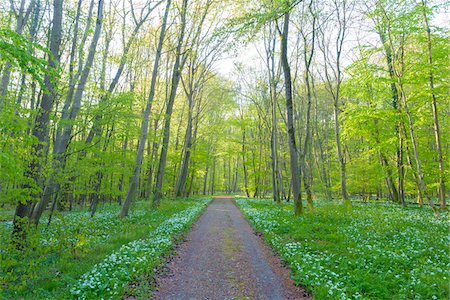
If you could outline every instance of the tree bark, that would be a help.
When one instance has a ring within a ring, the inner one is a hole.
[[[300,159],[302,171],[303,181],[304,186],[307,197],[308,208],[313,209],[312,193],[311,188],[311,168],[307,166],[306,157],[310,151],[311,137],[311,107],[312,103],[311,80],[311,66],[315,48],[316,24],[316,18],[312,9],[312,0],[309,5],[309,13],[313,16],[312,27],[312,39],[309,43],[305,34],[302,30],[301,34],[303,38],[304,46],[303,52],[304,56],[305,72],[306,97],[307,101],[306,116],[306,121],[305,128],[306,132]],[[307,47],[310,47],[310,50],[308,51]]]
[[[149,95],[144,113],[143,120],[141,127],[141,131],[135,163],[126,198],[124,202],[120,213],[120,217],[123,218],[128,215],[129,208],[136,195],[136,191],[138,186],[139,176],[143,158],[144,150],[148,133],[148,126],[150,113],[155,93],[158,72],[166,31],[168,15],[170,10],[171,0],[167,0],[164,16],[156,52],[154,64],[152,73],[152,77]]]
[[[166,165],[170,134],[171,117],[172,115],[173,107],[183,67],[185,60],[182,51],[183,44],[186,25],[187,0],[183,0],[181,16],[181,23],[180,34],[176,51],[176,57],[172,74],[172,80],[170,93],[166,108],[164,129],[163,134],[163,139],[161,153],[156,180],[153,207],[158,207],[162,198],[162,193],[164,178],[164,174]]]
[[[21,0],[20,7],[16,16],[16,23],[15,32],[21,35],[26,24],[29,18],[31,13],[35,7],[35,0],[31,0],[29,4],[27,9],[25,11],[25,6],[26,2],[25,0]],[[0,109],[2,109],[3,103],[7,94],[9,84],[11,76],[11,65],[8,63],[6,63],[0,83]],[[11,2],[12,5],[15,2],[11,1]]]
[[[249,198],[250,196],[248,185],[248,174],[245,157],[246,157],[246,135],[245,128],[243,128],[242,139],[242,160],[244,176],[244,189],[247,197]]]
[[[300,178],[298,162],[298,153],[295,138],[294,117],[291,73],[287,53],[288,40],[289,22],[289,12],[284,13],[284,21],[283,30],[281,34],[281,60],[284,74],[285,84],[286,107],[287,121],[287,128],[289,148],[291,169],[291,180],[294,202],[294,215],[301,215],[303,211],[303,207],[300,188]]]
[[[32,223],[37,225],[41,216],[47,205],[52,195],[58,191],[58,184],[55,184],[54,177],[58,175],[57,172],[62,170],[65,164],[67,148],[68,148],[72,132],[73,124],[69,123],[64,125],[61,135],[56,137],[53,153],[54,153],[53,164],[53,173],[48,183],[44,189],[40,202],[38,203],[33,211],[31,218]],[[103,18],[104,0],[99,0],[98,3],[97,19],[94,33],[85,65],[81,74],[77,87],[68,120],[75,120],[79,110],[81,107],[81,101],[87,81],[93,62],[98,42],[100,37]]]
[[[56,95],[54,87],[54,79],[47,73],[44,78],[44,82],[48,90],[42,97],[36,117],[32,133],[36,138],[38,142],[33,145],[33,158],[28,169],[28,176],[32,178],[36,186],[39,186],[40,175],[43,159],[43,149],[49,138],[49,132],[50,114],[53,109],[54,102]],[[60,62],[60,51],[62,32],[63,4],[63,0],[54,0],[53,9],[52,25],[50,39],[50,51],[52,55],[48,59],[48,65],[49,69],[56,71]],[[12,236],[13,240],[24,240],[26,237],[24,230],[24,219],[29,215],[29,211],[31,207],[31,203],[26,201],[19,200],[16,210],[13,222],[13,229]]]
[[[445,181],[444,177],[445,171],[444,161],[442,151],[440,132],[439,119],[437,106],[436,95],[434,91],[435,87],[434,83],[433,62],[432,40],[431,37],[431,29],[429,25],[428,17],[426,11],[426,5],[425,0],[421,0],[425,27],[427,35],[428,64],[430,69],[429,74],[429,83],[431,95],[431,102],[433,118],[434,131],[436,147],[439,165],[439,200],[441,209],[445,209],[446,205],[445,194]]]
[[[185,189],[186,182],[188,173],[188,168],[191,154],[192,140],[193,113],[194,105],[193,93],[194,92],[190,91],[187,96],[188,100],[188,118],[185,136],[185,140],[183,150],[183,158],[182,163],[175,190],[175,196],[180,197],[186,194]]]

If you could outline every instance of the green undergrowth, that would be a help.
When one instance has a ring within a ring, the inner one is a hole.
[[[427,209],[405,209],[396,205],[362,204],[353,204],[353,210],[332,202],[318,201],[313,211],[306,210],[303,216],[295,218],[292,212],[293,208],[291,204],[277,204],[272,201],[262,200],[238,199],[237,203],[256,230],[263,233],[266,240],[290,267],[293,279],[311,291],[316,299],[449,299],[450,260],[449,251],[450,240],[449,231],[449,220],[447,215],[437,218]]]
[[[27,241],[28,245],[21,252],[4,242],[0,246],[0,299],[60,299],[81,298],[84,294],[91,298],[97,298],[106,293],[107,284],[96,287],[100,292],[90,290],[87,294],[88,288],[80,289],[80,296],[73,292],[80,286],[83,276],[88,279],[88,274],[92,273],[93,268],[115,253],[120,258],[122,248],[140,244],[155,248],[153,241],[159,237],[153,233],[158,232],[164,235],[166,245],[173,234],[178,232],[165,232],[161,229],[161,225],[170,223],[171,218],[182,215],[193,208],[202,208],[207,204],[206,200],[181,199],[176,201],[168,200],[162,201],[161,206],[156,210],[151,210],[149,202],[142,201],[134,204],[130,211],[129,217],[122,219],[118,219],[119,206],[115,205],[101,207],[98,212],[92,219],[86,211],[65,212],[57,214],[49,228],[43,224],[36,230],[30,230]],[[132,281],[134,274],[133,269],[121,269],[125,273],[116,283],[117,289],[115,294],[122,293],[128,284],[123,279]],[[7,241],[11,231],[12,222],[1,222],[0,227],[0,237],[2,241]],[[148,271],[139,269],[136,264],[134,269],[137,276]],[[152,261],[156,263],[159,257],[152,257]],[[154,255],[164,255],[162,251]],[[144,252],[129,253],[137,255]],[[188,224],[179,230],[185,229]]]

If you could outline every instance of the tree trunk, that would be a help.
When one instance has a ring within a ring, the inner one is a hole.
[[[281,60],[284,74],[285,84],[286,103],[287,125],[291,170],[291,180],[294,202],[294,215],[301,215],[303,211],[303,207],[300,188],[300,182],[298,162],[298,156],[295,138],[294,119],[293,101],[292,92],[292,84],[291,73],[289,63],[287,56],[288,37],[289,25],[289,14],[287,11],[284,16],[284,22],[283,31],[281,35]]]
[[[397,88],[395,82],[395,76],[393,64],[393,60],[391,48],[388,43],[384,29],[381,24],[377,24],[378,28],[378,32],[381,41],[385,52],[386,60],[388,71],[391,81],[390,86],[392,93],[392,106],[397,112],[399,115],[401,112],[401,105],[399,105]],[[398,145],[396,151],[397,162],[398,184],[398,201],[403,205],[405,205],[404,186],[404,179],[405,171],[404,173],[403,154],[403,136],[401,120],[397,122],[395,129],[398,137]]]
[[[242,144],[242,160],[244,176],[244,189],[247,197],[249,198],[250,196],[248,185],[248,173],[245,159],[246,147],[246,135],[245,128],[243,129]]]
[[[275,76],[275,53],[276,39],[274,35],[271,41],[270,40],[270,45],[266,49],[268,70],[269,72],[269,82],[271,101],[271,141],[270,139],[271,153],[272,189],[273,199],[276,203],[280,202],[280,191],[278,177],[278,143],[277,138],[278,140],[277,131],[278,133],[277,124],[277,94],[276,90],[277,86]],[[246,175],[244,170],[244,175]]]
[[[314,54],[315,47],[316,25],[316,18],[313,11],[311,6],[313,2],[310,2],[309,7],[310,12],[313,17],[312,26],[312,39],[309,43],[306,36],[303,31],[301,33],[303,38],[304,46],[304,55],[305,73],[306,95],[307,102],[306,117],[306,123],[305,128],[306,132],[302,150],[301,153],[301,162],[303,181],[304,186],[307,197],[308,208],[313,209],[312,193],[311,188],[311,168],[307,166],[306,161],[306,157],[310,151],[311,137],[311,108],[312,102],[311,81],[310,77],[311,73],[311,65]],[[308,54],[308,47],[311,48]]]
[[[120,217],[122,218],[127,216],[131,204],[135,197],[136,191],[138,185],[140,170],[143,158],[144,150],[148,133],[148,126],[150,113],[155,93],[157,79],[160,59],[162,53],[162,49],[165,37],[168,16],[171,4],[171,0],[167,0],[164,16],[156,52],[154,64],[152,73],[152,77],[149,95],[146,106],[141,127],[141,133],[132,177],[130,181],[128,192],[120,213]]]
[[[409,132],[413,149],[413,152],[416,165],[417,174],[417,178],[419,185],[419,193],[421,192],[426,197],[431,208],[436,215],[439,215],[434,205],[433,201],[429,195],[424,181],[424,177],[421,165],[421,161],[419,155],[417,143],[415,136],[414,129],[414,122],[408,106],[405,92],[400,77],[398,77],[398,83],[400,94],[406,114],[408,118],[409,126]]]
[[[185,194],[185,188],[188,172],[189,163],[191,154],[192,140],[193,113],[194,105],[193,93],[190,91],[187,96],[188,100],[188,119],[185,136],[185,140],[183,150],[183,158],[181,167],[176,185],[175,192],[175,196],[180,197]]]
[[[32,11],[35,7],[35,0],[31,0],[29,4],[27,9],[25,11],[25,5],[27,1],[21,0],[19,9],[17,15],[15,31],[17,34],[22,35],[23,30],[29,18]],[[2,108],[3,104],[5,97],[6,97],[11,76],[11,63],[6,63],[4,68],[2,77],[0,83],[0,111]],[[14,1],[11,1],[12,6],[14,3]]]
[[[163,139],[160,159],[157,174],[155,188],[155,193],[153,203],[153,207],[158,207],[162,198],[162,193],[164,177],[169,143],[170,133],[171,117],[176,94],[182,71],[185,60],[183,56],[182,50],[186,25],[187,0],[183,0],[181,16],[181,29],[176,51],[176,57],[172,74],[172,80],[170,93],[166,108],[164,129],[163,134]]]
[[[203,195],[206,195],[207,191],[207,183],[209,168],[209,166],[206,166],[205,175],[204,173],[203,189]]]
[[[433,61],[432,43],[431,36],[431,30],[428,21],[428,17],[426,11],[426,5],[425,0],[421,0],[425,27],[427,34],[427,38],[428,62],[430,70],[429,73],[429,83],[431,95],[431,103],[433,116],[433,120],[435,139],[437,153],[439,165],[439,200],[441,209],[445,209],[446,205],[445,194],[445,181],[444,177],[445,171],[441,142],[439,121],[437,105],[436,96],[434,89],[435,88],[434,84]]]

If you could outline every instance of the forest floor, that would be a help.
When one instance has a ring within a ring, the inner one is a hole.
[[[186,241],[179,246],[177,253],[161,272],[157,281],[157,286],[153,295],[153,299],[307,299],[311,298],[310,294],[302,288],[296,286],[290,277],[288,269],[283,266],[281,260],[272,254],[272,252],[254,232],[232,200],[232,198],[218,197],[211,203],[186,237]]]

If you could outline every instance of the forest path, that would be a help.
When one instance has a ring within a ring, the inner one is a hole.
[[[281,262],[253,231],[231,198],[218,197],[209,206],[193,227],[185,242],[181,244],[177,250],[177,255],[169,262],[165,271],[157,280],[157,286],[152,299],[310,299],[309,295],[304,289],[295,286],[289,275],[289,270],[282,266]]]

